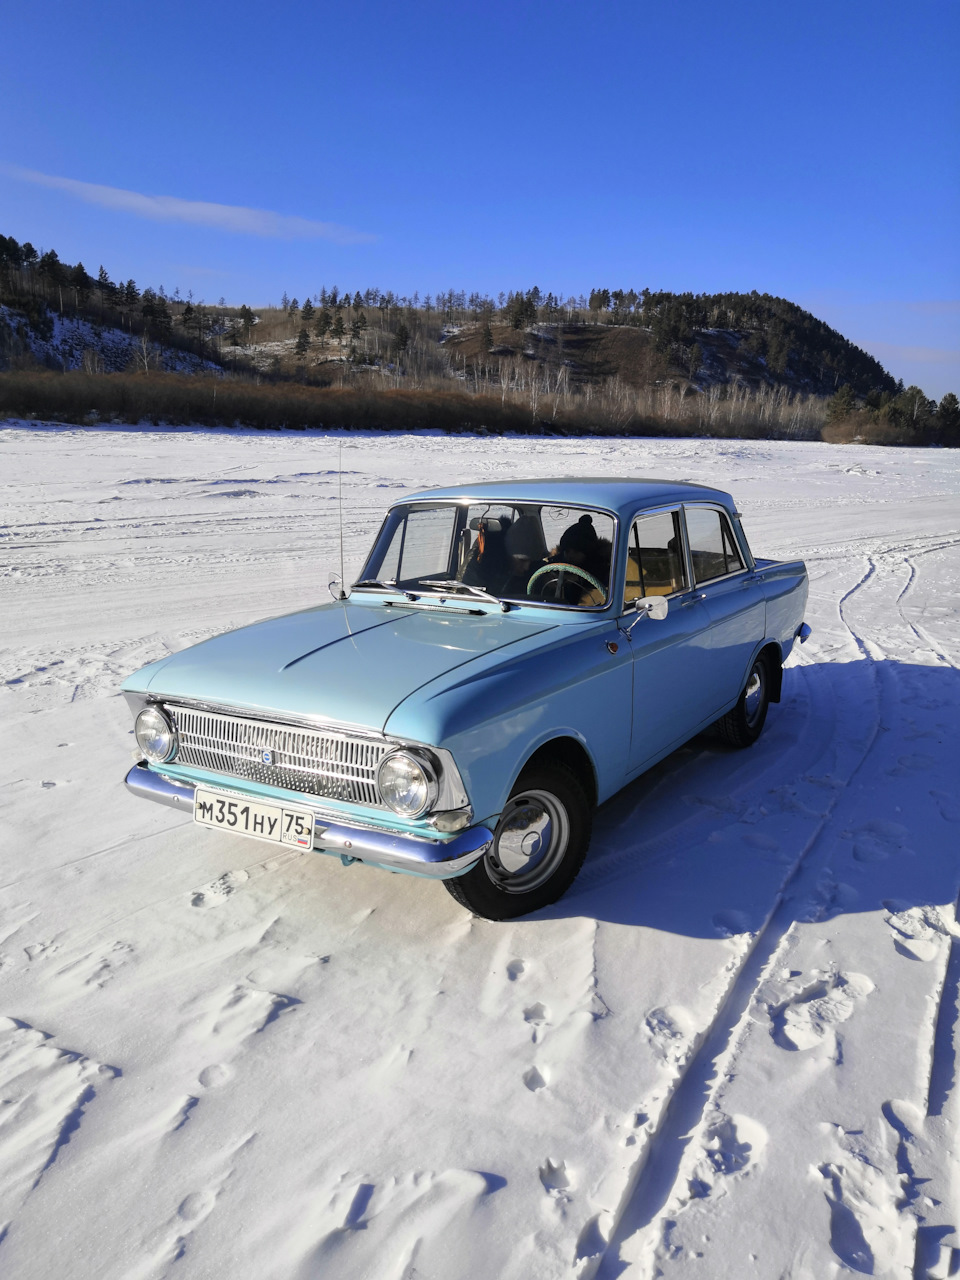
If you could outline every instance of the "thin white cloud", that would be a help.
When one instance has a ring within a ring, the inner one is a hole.
[[[960,350],[920,346],[901,345],[877,341],[865,343],[865,348],[876,358],[882,361],[904,361],[934,364],[960,364]]]
[[[923,314],[938,315],[949,315],[960,314],[960,300],[931,300],[929,301],[915,301],[907,304],[909,309]]]
[[[15,179],[66,192],[88,203],[161,222],[179,222],[268,238],[292,240],[324,239],[340,244],[371,243],[376,237],[341,225],[247,207],[188,200],[172,196],[153,196],[123,189],[85,182],[12,166],[2,166],[2,171]]]

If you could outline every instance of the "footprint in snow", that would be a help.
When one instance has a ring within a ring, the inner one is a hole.
[[[220,905],[241,885],[249,879],[248,873],[241,869],[227,872],[214,882],[195,891],[191,897],[191,906],[199,908],[210,908]]]
[[[531,1025],[538,1026],[544,1024],[548,1018],[548,1014],[545,1006],[538,1002],[524,1009],[523,1014],[524,1020]]]
[[[27,945],[23,949],[29,961],[32,961],[48,953],[52,955],[60,948],[51,941],[42,941],[37,943]]]
[[[894,777],[902,777],[914,774],[926,772],[933,768],[937,762],[933,756],[922,754],[908,754],[899,757],[895,768],[886,771],[888,775]]]
[[[742,1115],[730,1116],[720,1114],[712,1118],[701,1139],[701,1154],[688,1180],[688,1188],[691,1198],[704,1198],[711,1194],[720,1179],[745,1172],[759,1157],[767,1143],[768,1135],[764,1127],[756,1121]]]
[[[546,1087],[547,1081],[536,1067],[530,1067],[523,1075],[523,1081],[528,1090],[532,1092],[537,1092]]]
[[[506,970],[507,976],[509,981],[513,982],[520,978],[525,971],[525,965],[523,960],[519,959],[514,959],[507,965]]]
[[[960,930],[948,918],[944,918],[936,906],[912,906],[892,900],[885,900],[883,905],[888,912],[886,922],[894,935],[893,942],[897,952],[906,958],[923,962],[931,961],[941,953],[944,936],[960,934]]]
[[[805,1051],[835,1037],[835,1028],[852,1016],[859,1002],[874,990],[874,985],[865,975],[832,973],[816,976],[813,981],[801,986],[780,1003],[769,1008],[774,1042],[781,1048],[791,1051]]]
[[[571,1184],[564,1160],[555,1161],[548,1157],[545,1162],[538,1170],[540,1180],[544,1188],[548,1193],[553,1192],[563,1191],[569,1188]]]
[[[691,1019],[686,1010],[676,1006],[654,1008],[646,1017],[644,1027],[656,1055],[665,1062],[678,1065],[685,1059],[690,1041]]]
[[[935,790],[930,792],[938,808],[943,819],[950,822],[960,822],[960,801],[955,795],[945,792]]]
[[[198,1076],[198,1083],[205,1088],[214,1088],[227,1084],[234,1074],[234,1069],[227,1064],[212,1064],[201,1071]]]
[[[190,1222],[194,1222],[207,1216],[214,1207],[216,1196],[212,1191],[204,1190],[189,1195],[182,1201],[177,1211],[180,1218]]]
[[[901,824],[884,820],[873,820],[853,830],[842,832],[843,837],[853,840],[853,859],[863,863],[882,861],[896,853],[913,853],[904,845],[909,830]]]

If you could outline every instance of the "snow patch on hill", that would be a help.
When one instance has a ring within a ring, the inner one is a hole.
[[[28,353],[39,363],[63,371],[84,369],[89,372],[120,372],[130,368],[148,367],[176,373],[222,372],[217,364],[191,353],[160,345],[141,336],[106,326],[102,327],[80,317],[63,318],[51,312],[52,335],[47,339],[36,332],[21,313],[0,304],[0,324],[7,325],[15,352]]]

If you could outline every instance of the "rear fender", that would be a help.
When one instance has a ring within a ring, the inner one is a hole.
[[[778,642],[768,638],[759,643],[756,647],[745,669],[741,683],[741,688],[745,688],[750,671],[758,656],[762,653],[768,658],[768,666],[770,677],[769,700],[776,703],[780,702],[782,693],[783,661],[782,651]]]

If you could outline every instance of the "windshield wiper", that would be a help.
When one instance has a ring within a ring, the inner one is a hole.
[[[499,597],[489,592],[484,588],[453,579],[432,579],[424,578],[420,580],[421,584],[453,591],[460,590],[468,592],[476,597],[500,604],[501,602]]]
[[[403,595],[412,600],[417,598],[415,593],[407,589],[401,587],[394,581],[383,581],[376,579],[364,579],[356,582],[351,585],[351,590],[357,588],[372,588],[393,591]]]

